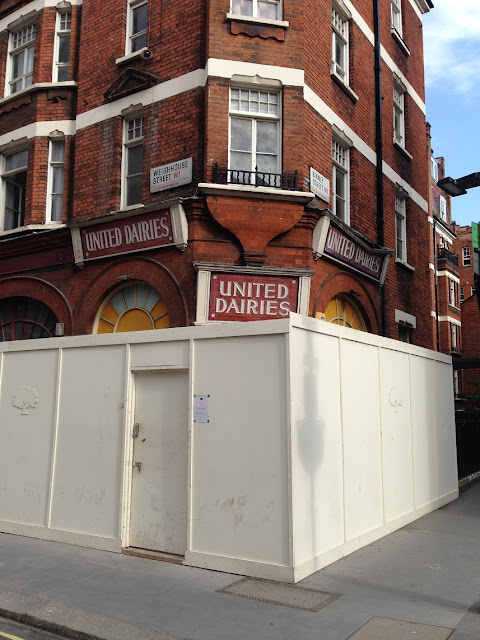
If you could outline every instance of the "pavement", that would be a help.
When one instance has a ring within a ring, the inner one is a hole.
[[[8,617],[67,637],[88,640],[347,640],[480,640],[480,483],[463,491],[457,500],[390,535],[340,560],[293,586],[254,580],[243,581],[241,576],[0,533],[0,616]],[[252,596],[242,597],[221,590],[233,584],[232,590]],[[274,604],[284,598],[288,606]],[[308,600],[308,608],[297,608]]]

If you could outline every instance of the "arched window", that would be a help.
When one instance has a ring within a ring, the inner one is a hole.
[[[336,295],[328,304],[325,311],[325,317],[326,321],[343,326],[363,331],[367,331],[366,325],[362,315],[358,308],[352,300],[346,296],[342,295]]]
[[[41,302],[37,300],[29,298],[13,298],[0,301],[0,341],[33,339],[51,337],[55,335],[55,327],[58,321],[51,309]]]
[[[96,333],[110,333],[168,328],[170,324],[168,310],[165,302],[161,296],[154,288],[143,282],[135,282],[126,285],[114,291],[106,300],[99,312],[96,325]]]

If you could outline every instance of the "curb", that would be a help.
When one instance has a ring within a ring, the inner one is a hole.
[[[480,482],[480,471],[479,471],[462,478],[459,482],[459,492],[461,493],[465,491]]]
[[[76,609],[21,592],[11,590],[0,586],[0,616],[4,617],[41,630],[61,635],[72,640],[184,640],[176,636],[169,634],[115,620],[102,615]]]

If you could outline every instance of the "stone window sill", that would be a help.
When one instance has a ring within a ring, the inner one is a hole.
[[[410,51],[403,39],[394,27],[392,27],[391,30],[392,35],[394,39],[400,47],[406,56],[410,56]]]
[[[400,151],[404,156],[406,158],[411,161],[413,157],[404,147],[395,140],[393,142],[394,147]]]
[[[355,104],[359,100],[358,96],[349,85],[345,84],[341,78],[333,71],[331,71],[331,75],[332,79],[346,94]]]
[[[0,231],[0,237],[3,238],[10,236],[20,235],[26,233],[33,231],[50,231],[55,230],[66,227],[65,223],[59,222],[50,222],[43,224],[33,224],[17,227],[13,229]]]
[[[396,258],[395,261],[398,265],[412,272],[415,272],[415,267],[414,267],[407,262]]]
[[[301,203],[307,203],[314,199],[315,195],[311,192],[285,190],[269,187],[256,187],[248,185],[223,185],[215,183],[199,183],[198,187],[200,191],[208,195],[221,195],[267,199],[274,200],[293,201]]]
[[[115,61],[116,65],[120,66],[120,65],[128,63],[137,59],[148,59],[150,56],[150,52],[147,47],[143,47],[142,49],[118,58]]]
[[[279,41],[284,41],[285,37],[285,32],[289,26],[289,22],[281,20],[262,19],[236,14],[226,13],[226,21],[230,23],[230,32],[234,35],[243,34],[252,37],[257,36],[264,39],[271,38],[275,39]]]
[[[0,106],[4,104],[31,93],[34,93],[39,90],[46,89],[55,89],[72,88],[76,88],[78,85],[76,81],[65,81],[63,82],[57,82],[37,83],[33,84],[26,88],[22,90],[6,96],[0,99]]]

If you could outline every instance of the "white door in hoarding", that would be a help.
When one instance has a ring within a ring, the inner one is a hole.
[[[134,437],[129,546],[180,555],[184,555],[187,543],[188,421],[188,371],[143,372],[135,374],[135,425],[132,433]]]

